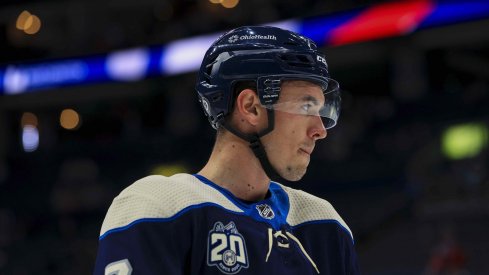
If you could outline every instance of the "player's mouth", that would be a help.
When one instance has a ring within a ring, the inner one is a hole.
[[[298,151],[302,151],[301,152],[306,154],[310,156],[312,152],[312,149],[299,148],[301,149]]]

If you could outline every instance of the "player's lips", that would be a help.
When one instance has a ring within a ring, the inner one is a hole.
[[[300,152],[301,151],[309,155],[311,155],[313,150],[313,148],[309,149],[310,148],[300,148]]]

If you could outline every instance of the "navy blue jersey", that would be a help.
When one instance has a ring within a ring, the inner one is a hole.
[[[151,176],[141,179],[124,190],[114,200],[108,211],[101,229],[98,252],[94,274],[160,274],[182,275],[215,274],[330,274],[334,275],[347,274],[359,274],[353,239],[350,229],[328,202],[313,195],[272,182],[266,199],[255,203],[244,202],[236,198],[228,191],[199,175],[178,174],[171,177]]]

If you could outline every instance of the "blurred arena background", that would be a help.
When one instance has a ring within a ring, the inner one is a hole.
[[[308,173],[302,182],[291,185],[326,198],[335,206],[354,232],[363,274],[489,274],[489,164],[489,1],[473,1],[275,0],[144,0],[66,1],[2,0],[0,11],[0,274],[91,274],[94,262],[100,226],[113,197],[135,180],[150,174],[170,174],[182,171],[193,173],[203,166],[211,150],[214,134],[197,103],[195,92],[195,63],[200,63],[207,41],[222,32],[241,25],[272,24],[286,27],[313,37],[326,54],[332,76],[340,82],[343,92],[343,108],[339,123],[317,147]]]

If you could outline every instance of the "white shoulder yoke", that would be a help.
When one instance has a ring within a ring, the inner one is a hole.
[[[222,193],[208,185],[203,183],[191,174],[177,174],[169,177],[155,175],[146,177],[137,181],[122,191],[113,201],[106,215],[101,230],[100,237],[111,230],[127,226],[138,220],[150,218],[171,218],[186,208],[197,205],[207,203],[218,205],[228,210],[235,212],[244,212],[226,198]]]
[[[288,224],[292,226],[292,227],[311,222],[332,221],[340,225],[343,229],[347,231],[353,240],[353,236],[351,230],[329,202],[325,200],[300,190],[293,189],[282,185],[280,185],[287,194],[288,194],[290,206],[289,212],[286,220]]]

